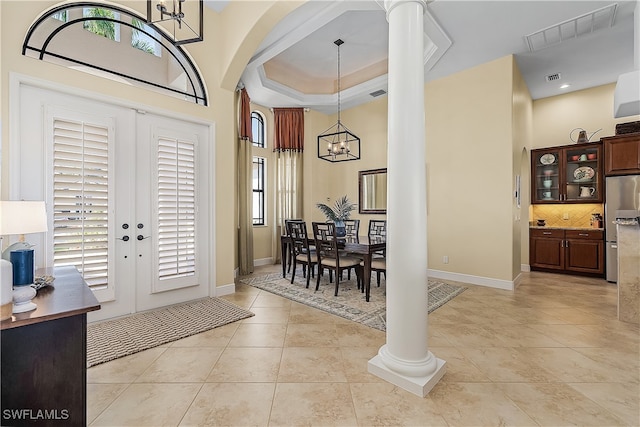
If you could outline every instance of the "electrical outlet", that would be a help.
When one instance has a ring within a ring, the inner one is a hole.
[[[443,262],[444,264],[448,264],[449,262],[449,257],[445,255],[444,257],[443,255]]]
[[[563,213],[563,220],[569,220],[569,214],[570,213],[567,212]]]

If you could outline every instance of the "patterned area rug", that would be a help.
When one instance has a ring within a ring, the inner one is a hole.
[[[375,275],[372,277],[370,301],[366,302],[364,294],[359,291],[352,274],[352,280],[347,280],[341,281],[338,296],[334,297],[335,283],[329,283],[327,278],[321,279],[319,291],[315,292],[315,278],[312,279],[308,290],[306,286],[306,279],[299,273],[295,276],[294,283],[290,284],[290,274],[288,279],[283,279],[281,273],[272,273],[262,276],[240,278],[240,283],[252,286],[345,318],[384,331],[386,330],[386,286],[384,276],[381,280],[380,288],[376,286]],[[454,285],[438,281],[428,280],[428,312],[430,313],[463,292],[466,288],[462,286]]]
[[[253,316],[254,314],[225,300],[214,298],[208,298],[197,301],[172,306],[153,311],[136,314],[122,318],[87,325],[87,368],[96,365],[183,338]]]

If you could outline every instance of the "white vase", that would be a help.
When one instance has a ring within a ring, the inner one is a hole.
[[[35,297],[37,293],[36,289],[31,286],[17,286],[13,288],[13,313],[20,313],[33,310],[37,308],[37,305],[30,300]]]

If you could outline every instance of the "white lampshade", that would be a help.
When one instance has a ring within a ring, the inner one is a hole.
[[[0,201],[0,235],[11,235],[47,232],[47,221],[46,210],[44,201]]]

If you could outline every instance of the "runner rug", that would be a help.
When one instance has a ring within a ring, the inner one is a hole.
[[[372,277],[370,301],[366,302],[364,294],[358,289],[354,278],[340,282],[338,297],[334,296],[335,284],[329,283],[327,279],[322,278],[319,290],[315,292],[315,278],[312,279],[308,290],[306,286],[306,280],[300,273],[296,274],[293,285],[290,281],[290,277],[284,280],[281,273],[272,273],[262,276],[248,276],[240,279],[240,283],[252,286],[289,299],[383,331],[386,331],[386,284],[383,276],[379,288],[376,284],[375,275]],[[433,280],[428,280],[428,312],[430,313],[443,305],[464,291],[465,287]]]
[[[89,367],[148,349],[253,316],[253,313],[225,300],[217,298],[207,298],[201,300],[177,305],[93,324],[87,325],[87,367]]]

